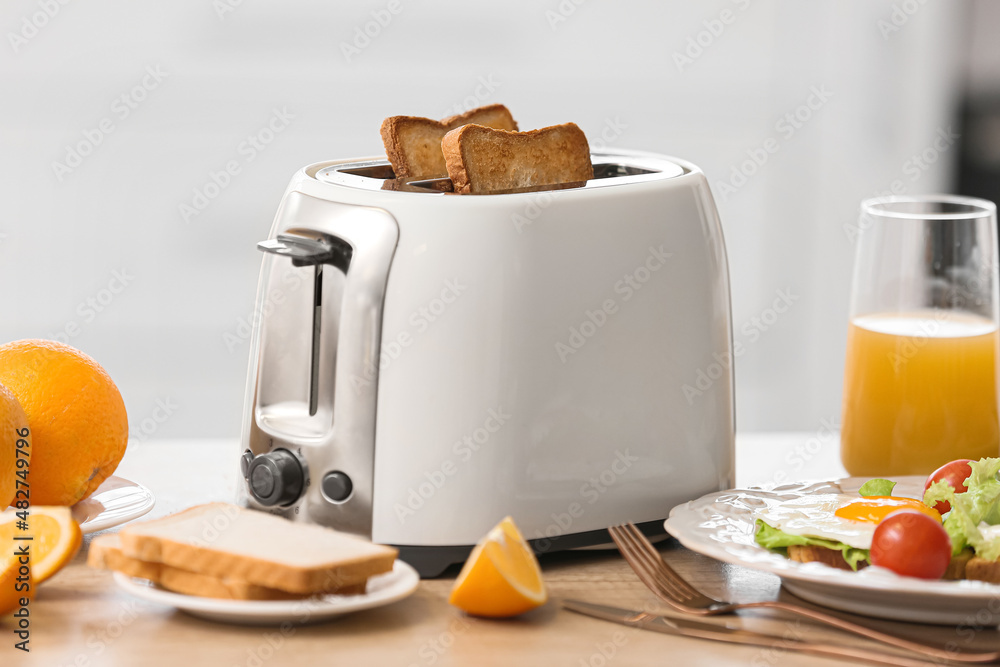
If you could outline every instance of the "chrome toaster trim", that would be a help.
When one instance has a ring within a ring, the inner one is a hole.
[[[290,230],[300,233],[305,230],[329,236],[349,244],[353,251],[341,294],[334,377],[332,385],[332,426],[318,437],[292,433],[267,423],[260,415],[260,380],[262,368],[258,361],[254,378],[253,409],[249,427],[249,450],[258,456],[283,447],[303,460],[306,476],[303,496],[289,506],[265,509],[247,493],[249,506],[323,525],[335,525],[341,530],[370,537],[372,528],[373,474],[378,373],[383,304],[388,274],[399,232],[395,219],[382,209],[348,205],[319,199],[299,192],[290,192],[283,202],[272,237]],[[335,502],[323,494],[321,481],[326,474],[334,471],[347,473],[354,487],[346,499]],[[291,262],[286,258],[269,256],[264,271],[268,271],[271,262]],[[264,337],[268,326],[265,315],[261,325]],[[320,399],[330,403],[329,392]]]

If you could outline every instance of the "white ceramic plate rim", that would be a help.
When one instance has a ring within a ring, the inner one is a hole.
[[[101,494],[112,490],[123,489],[128,489],[130,494],[125,508],[115,506],[107,507],[95,516],[79,521],[81,532],[86,535],[118,526],[145,515],[152,510],[155,505],[155,498],[149,489],[140,484],[119,476],[111,476],[88,497],[71,507],[75,517],[79,517],[79,508],[89,502],[100,502],[99,498]],[[0,512],[0,517],[15,513],[15,509],[9,508]],[[113,502],[121,504],[121,498],[115,498]]]
[[[106,480],[92,495],[80,502],[84,503],[98,498],[102,492],[102,487],[106,484],[117,484],[119,488],[129,488],[136,497],[135,507],[128,511],[124,511],[110,507],[97,515],[80,523],[81,532],[86,535],[118,526],[143,516],[151,511],[155,505],[155,499],[151,491],[142,485],[122,477],[113,475]]]
[[[397,559],[391,572],[371,578],[368,586],[376,585],[377,589],[362,595],[340,596],[332,595],[302,600],[278,601],[251,601],[204,598],[177,593],[163,589],[146,580],[132,578],[120,572],[114,572],[114,579],[121,588],[138,597],[193,613],[250,621],[265,619],[296,621],[307,611],[313,618],[325,618],[386,605],[407,597],[417,589],[420,580],[418,574],[409,564]]]
[[[845,478],[839,480],[736,489],[710,494],[674,507],[665,523],[666,530],[688,549],[721,561],[774,574],[784,579],[838,587],[891,592],[895,595],[910,595],[925,598],[960,598],[972,601],[996,599],[1000,594],[1000,586],[980,581],[958,581],[926,580],[900,576],[882,568],[871,567],[855,572],[833,568],[817,563],[800,563],[768,550],[753,542],[753,525],[752,510],[738,506],[741,498],[758,499],[773,499],[777,496],[798,497],[820,493],[855,492],[869,478]],[[893,494],[919,498],[926,477],[891,477],[899,484]]]

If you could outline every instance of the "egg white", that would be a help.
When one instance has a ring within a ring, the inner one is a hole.
[[[856,494],[818,494],[779,502],[755,513],[755,518],[763,520],[768,525],[793,535],[822,538],[840,542],[859,549],[870,549],[873,534],[878,524],[870,522],[853,521],[836,516],[833,512],[848,502],[860,499]]]

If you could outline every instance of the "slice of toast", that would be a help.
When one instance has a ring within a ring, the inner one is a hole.
[[[965,579],[985,581],[992,583],[1000,583],[1000,561],[992,561],[984,559],[978,556],[973,556],[967,561],[964,573]]]
[[[489,128],[481,125],[469,124],[448,133],[441,142],[448,174],[457,193],[484,193],[536,186],[585,181],[594,177],[588,141],[582,130],[573,122],[525,132],[514,132]]]
[[[804,545],[794,545],[787,547],[788,558],[794,561],[805,563],[812,562],[819,562],[832,567],[840,569],[851,570],[850,565],[845,561],[841,551],[818,546]],[[864,562],[858,562],[858,570],[868,565]]]
[[[990,561],[974,556],[974,552],[970,549],[965,549],[958,556],[953,556],[942,579],[947,580],[959,580],[966,579],[979,580],[995,583],[1000,583],[1000,562]],[[794,545],[787,548],[788,559],[803,563],[812,562],[820,562],[832,567],[849,570],[850,566],[844,560],[840,551],[817,546],[804,546]],[[859,570],[868,565],[864,562],[859,562],[858,566]]]
[[[949,580],[961,580],[967,578],[967,567],[974,555],[972,548],[966,548],[957,555],[953,555],[951,560],[942,579]]]
[[[381,133],[387,156],[393,168],[396,178],[434,178],[447,176],[447,171],[441,148],[441,141],[447,132],[469,123],[474,123],[489,127],[516,131],[518,127],[509,110],[501,103],[481,107],[438,121],[426,118],[407,116],[397,116],[386,118],[381,125]]]
[[[93,568],[111,570],[121,572],[129,576],[146,579],[158,583],[163,566],[158,563],[150,563],[128,557],[122,552],[120,540],[117,534],[99,535],[91,541],[87,556],[87,565]]]
[[[174,592],[201,597],[238,600],[287,600],[302,599],[308,596],[291,593],[276,589],[260,586],[228,577],[217,577],[200,574],[158,563],[146,562],[124,555],[118,534],[110,534],[97,537],[91,542],[87,563],[92,567],[120,572],[129,576],[148,580]],[[337,595],[349,595],[364,594],[366,583],[345,587],[336,591]]]
[[[324,593],[363,583],[373,576],[391,571],[397,554],[395,549],[375,544],[363,539],[316,525],[297,523],[263,512],[243,508],[226,503],[204,504],[163,518],[128,526],[119,533],[124,555],[141,561],[159,563],[190,572],[222,578],[228,578],[301,595]]]

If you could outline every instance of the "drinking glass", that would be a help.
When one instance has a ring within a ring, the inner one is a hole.
[[[841,458],[851,476],[926,475],[945,463],[958,458],[978,459],[1000,453],[997,395],[998,317],[997,219],[994,202],[955,195],[876,197],[862,202],[852,288],[843,398]]]

